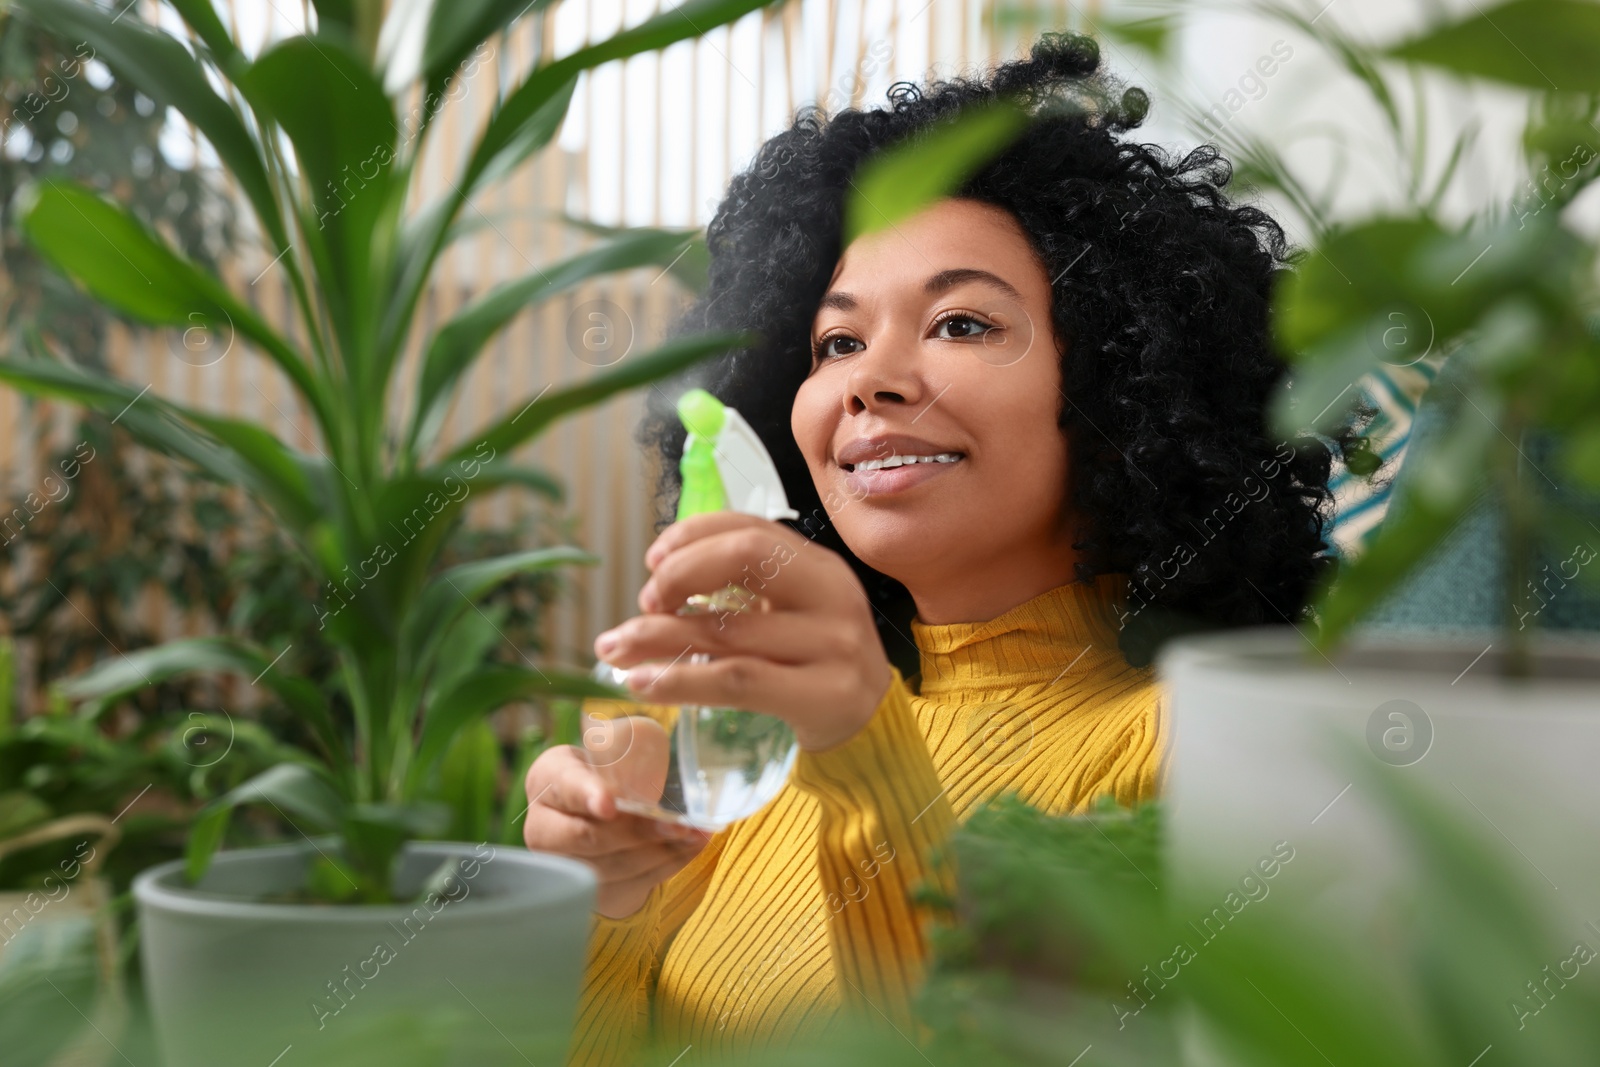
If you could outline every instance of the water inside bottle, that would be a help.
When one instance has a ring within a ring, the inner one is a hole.
[[[765,714],[733,708],[686,705],[667,706],[640,702],[636,710],[622,704],[612,716],[587,715],[583,724],[583,746],[586,757],[615,795],[619,810],[714,831],[758,812],[783,788],[798,751],[791,728],[783,721]],[[597,679],[621,686],[625,672],[601,661],[593,671]],[[693,654],[689,663],[708,662],[709,655]],[[639,695],[647,702],[648,691]]]

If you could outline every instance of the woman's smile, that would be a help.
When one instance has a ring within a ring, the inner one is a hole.
[[[845,484],[853,499],[890,494],[922,484],[967,460],[967,451],[956,446],[933,442],[906,434],[888,434],[856,438],[837,450],[838,465],[845,473]]]
[[[940,458],[929,456],[894,456],[888,461],[896,465],[873,469],[854,468],[846,471],[845,482],[853,496],[879,496],[903,491],[926,483],[941,476],[966,463],[965,457],[957,453],[942,453]]]

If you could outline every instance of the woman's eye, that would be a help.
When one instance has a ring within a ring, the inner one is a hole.
[[[963,339],[982,335],[998,327],[967,315],[953,315],[938,322],[935,328],[935,337],[946,339]]]
[[[815,358],[819,360],[835,355],[849,354],[860,350],[861,343],[855,339],[847,336],[840,335],[827,338],[817,343],[814,349]],[[841,351],[837,346],[841,345],[857,347],[847,347]]]

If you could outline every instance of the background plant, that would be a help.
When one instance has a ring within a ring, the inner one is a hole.
[[[1530,180],[1510,203],[1483,207],[1464,223],[1450,224],[1435,215],[1436,195],[1414,209],[1329,228],[1317,241],[1276,303],[1277,330],[1297,366],[1291,390],[1282,392],[1275,414],[1280,432],[1331,428],[1346,415],[1344,399],[1357,379],[1380,366],[1388,353],[1384,332],[1398,327],[1422,333],[1451,363],[1452,383],[1437,401],[1447,423],[1434,444],[1407,456],[1413,470],[1370,546],[1321,596],[1322,646],[1333,646],[1460,524],[1479,495],[1484,471],[1502,510],[1500,537],[1507,558],[1502,671],[1513,676],[1530,673],[1529,628],[1511,623],[1535,616],[1535,559],[1541,547],[1587,541],[1597,528],[1556,481],[1578,488],[1600,486],[1600,348],[1594,336],[1595,244],[1571,220],[1569,208],[1600,172],[1600,78],[1592,58],[1600,54],[1600,17],[1592,5],[1564,0],[1510,0],[1357,59],[1362,63],[1411,63],[1532,90],[1529,117],[1521,139]]]
[[[340,832],[345,854],[313,872],[325,896],[386,900],[394,860],[407,837],[444,830],[449,812],[425,801],[456,738],[495,707],[536,694],[615,694],[583,675],[530,664],[495,665],[472,631],[483,618],[477,600],[511,576],[597,560],[563,545],[459,564],[436,574],[436,564],[469,499],[514,486],[559,500],[555,478],[514,461],[512,452],[561,416],[663,376],[747,338],[683,338],[577,383],[529,397],[457,445],[440,444],[438,433],[454,389],[488,341],[524,307],[600,273],[652,264],[666,266],[695,239],[688,233],[626,231],[592,250],[500,286],[424,339],[408,412],[397,418],[390,400],[423,290],[441,251],[457,237],[471,195],[539,151],[557,132],[579,73],[598,64],[681,41],[761,6],[751,0],[696,0],[536,69],[509,90],[476,83],[468,91],[495,92],[492,113],[444,197],[426,205],[408,204],[409,179],[443,93],[470,76],[480,44],[530,8],[525,3],[423,4],[318,4],[316,31],[278,42],[253,59],[241,53],[208,3],[173,2],[194,36],[189,45],[79,0],[22,0],[16,7],[61,37],[87,41],[106,64],[159,104],[179,109],[207,138],[254,210],[261,240],[291,282],[297,315],[295,335],[278,332],[201,265],[181,255],[128,212],[79,186],[49,180],[33,188],[22,222],[31,243],[96,297],[152,324],[206,328],[220,344],[234,339],[281,371],[318,430],[310,452],[252,422],[185,408],[63,358],[14,358],[0,362],[0,377],[35,394],[60,396],[111,413],[141,442],[250,490],[315,572],[321,592],[318,621],[339,658],[338,691],[349,704],[352,729],[343,731],[326,692],[277,668],[272,651],[237,636],[189,639],[109,660],[67,688],[91,713],[142,687],[195,669],[243,673],[293,709],[315,738],[312,750],[238,787],[207,809],[190,838],[190,873],[202,873],[237,804],[269,800],[306,828]],[[420,54],[397,47],[407,27],[422,30]],[[403,98],[420,91],[422,108],[406,117]]]

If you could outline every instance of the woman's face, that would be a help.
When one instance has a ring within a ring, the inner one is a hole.
[[[790,424],[825,508],[848,547],[872,568],[896,578],[912,592],[924,622],[957,621],[967,612],[986,619],[985,595],[1015,602],[1072,579],[1070,539],[1065,513],[1068,448],[1056,420],[1062,402],[1059,348],[1052,325],[1050,280],[1016,219],[1001,207],[946,198],[907,221],[856,240],[845,249],[814,319],[812,369],[795,397]],[[1032,575],[1033,591],[1020,590],[1018,575]]]

